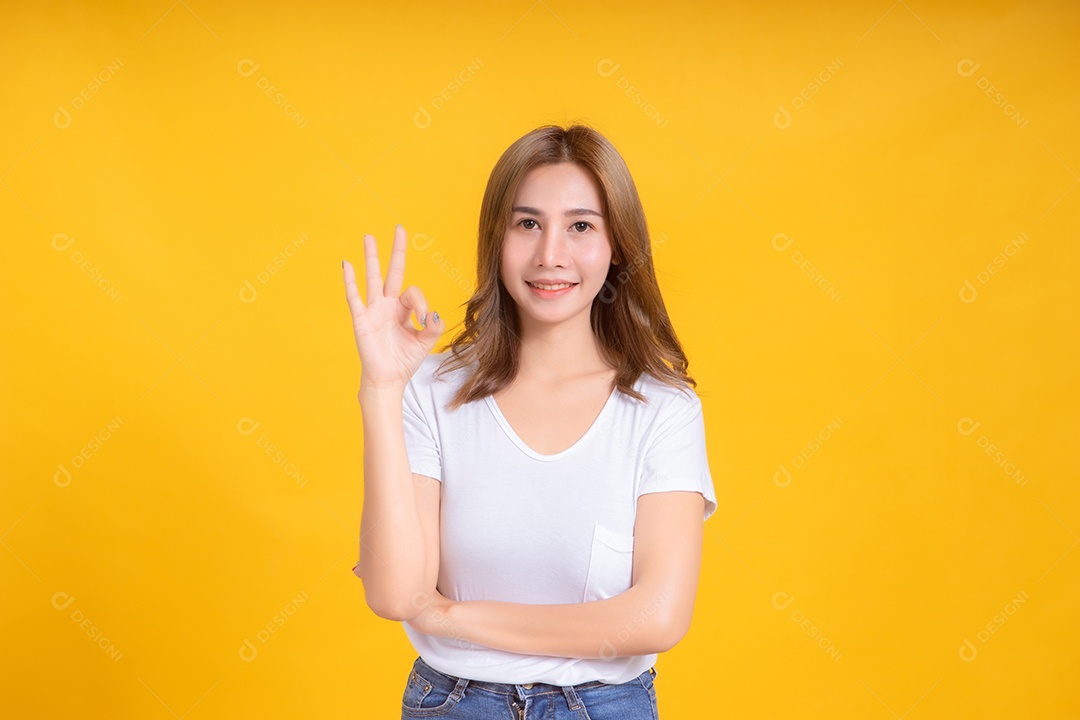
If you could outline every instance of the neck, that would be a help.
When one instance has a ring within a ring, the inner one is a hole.
[[[604,359],[599,342],[592,330],[588,311],[559,324],[526,323],[522,327],[518,375],[547,381],[556,382],[572,377],[611,369],[610,364]]]

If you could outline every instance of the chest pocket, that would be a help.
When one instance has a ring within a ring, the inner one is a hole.
[[[629,589],[631,585],[634,541],[633,536],[616,532],[605,526],[597,524],[594,528],[590,559],[583,600],[585,602],[608,598],[619,594]]]

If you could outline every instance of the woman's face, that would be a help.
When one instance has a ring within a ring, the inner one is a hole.
[[[504,236],[501,259],[501,280],[518,307],[520,323],[556,324],[575,319],[587,323],[592,302],[605,282],[612,257],[612,248],[598,184],[589,171],[572,162],[537,166],[526,174],[516,192],[509,226]]]

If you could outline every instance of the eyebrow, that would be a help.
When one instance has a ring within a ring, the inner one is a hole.
[[[603,218],[602,214],[589,208],[573,208],[565,211],[565,216],[591,215]],[[513,211],[542,216],[543,214],[539,209],[528,206],[516,206],[512,208]]]

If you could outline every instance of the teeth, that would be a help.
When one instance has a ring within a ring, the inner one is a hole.
[[[556,290],[570,287],[574,284],[570,283],[564,283],[552,285],[545,285],[537,283],[528,283],[531,285],[540,289],[549,290]]]

